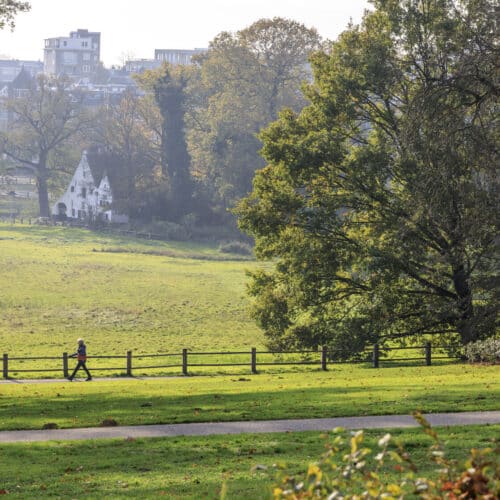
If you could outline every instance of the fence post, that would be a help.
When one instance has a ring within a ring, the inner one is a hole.
[[[425,352],[426,366],[431,366],[431,342],[426,342],[425,348]]]
[[[257,374],[257,362],[256,349],[254,346],[251,351],[251,370],[253,374]]]
[[[9,354],[5,353],[3,355],[3,378],[8,379],[8,355]]]
[[[378,344],[374,344],[373,349],[373,367],[375,368],[379,368],[379,346]]]
[[[322,347],[321,360],[322,370],[327,371],[327,346],[325,345],[323,346]]]
[[[69,353],[65,352],[63,354],[63,374],[64,378],[68,378],[69,377],[68,364],[68,354]]]
[[[127,376],[132,376],[132,351],[127,351],[127,361],[126,372]]]
[[[188,375],[188,351],[185,347],[182,351],[182,367],[183,375]]]

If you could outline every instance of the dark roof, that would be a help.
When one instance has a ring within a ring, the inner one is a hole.
[[[33,85],[34,79],[30,73],[23,67],[19,73],[16,77],[12,82],[12,87],[18,89],[30,89]]]

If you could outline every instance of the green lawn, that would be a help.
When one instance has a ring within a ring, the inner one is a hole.
[[[257,262],[219,253],[214,246],[136,240],[75,229],[0,224],[0,351],[12,357],[34,356],[57,357],[35,361],[10,360],[12,376],[39,377],[38,373],[24,373],[19,370],[60,366],[61,353],[74,350],[76,337],[85,337],[91,355],[124,355],[127,349],[139,354],[179,353],[183,347],[195,351],[250,351],[250,347],[264,348],[264,336],[248,315],[249,300],[245,294],[245,270],[257,267]],[[232,369],[240,374],[156,379],[113,379],[83,383],[62,382],[0,385],[0,429],[40,429],[49,422],[64,428],[94,426],[111,417],[121,425],[411,413],[416,410],[435,412],[499,409],[500,394],[500,367],[451,364],[431,366],[394,366],[377,370],[364,366],[334,365],[326,373],[315,368],[268,372],[262,367],[259,375],[249,375],[249,354],[242,357],[247,366]],[[269,498],[270,472],[251,473],[252,465],[285,462],[298,473],[320,454],[324,446],[317,432],[268,435],[225,436],[140,440],[122,440],[0,445],[0,489],[18,498],[46,497],[81,498],[218,498],[222,483],[227,482],[228,498]],[[483,444],[500,430],[498,426],[441,430],[458,457],[469,447]],[[395,431],[416,451],[416,459],[426,466],[422,448],[428,438],[413,431]],[[124,359],[117,359],[115,372],[98,371],[107,361],[91,358],[88,365],[94,374],[124,373]],[[180,373],[179,369],[150,371],[140,368],[150,361],[134,358],[134,374]],[[237,358],[216,359],[212,361],[241,361]],[[190,363],[202,360],[190,354]],[[201,371],[191,366],[190,373]]]
[[[264,335],[249,315],[250,300],[246,294],[246,271],[264,265],[237,255],[222,254],[215,246],[186,243],[149,241],[73,228],[0,224],[0,352],[9,354],[9,376],[16,378],[62,377],[62,352],[73,352],[78,336],[86,339],[94,373],[98,375],[124,375],[126,351],[134,352],[134,375],[181,374],[182,348],[197,352],[216,352],[239,351],[246,354],[223,356],[189,356],[190,373],[249,373],[251,348],[265,349]],[[226,368],[203,368],[191,366],[202,363],[237,363],[245,366]],[[390,356],[417,356],[423,361],[423,353],[396,351]],[[166,354],[176,355],[168,358],[139,358],[140,355]],[[259,355],[259,363],[277,360],[269,355]],[[122,356],[112,360],[95,358],[95,356]],[[155,369],[147,368],[156,365],[177,365]],[[24,357],[52,359],[15,360]],[[319,363],[319,352],[311,358]],[[49,372],[34,372],[30,370],[53,370]]]
[[[88,499],[99,498],[151,498],[218,499],[222,485],[226,483],[228,499],[271,499],[271,488],[275,475],[273,464],[287,465],[287,471],[293,474],[303,474],[308,464],[317,460],[324,451],[325,439],[332,439],[317,432],[297,433],[263,434],[229,436],[185,437],[162,439],[129,439],[74,442],[55,442],[24,444],[0,444],[0,490],[8,490],[9,497],[26,499],[51,497]],[[447,444],[448,457],[463,462],[470,448],[491,446],[491,440],[499,435],[500,425],[445,428],[437,429],[440,436]],[[418,475],[428,473],[431,468],[426,451],[432,440],[419,430],[391,430],[393,437],[402,441],[416,463],[421,464]],[[385,431],[365,431],[367,446],[375,450],[377,440]],[[394,479],[396,475],[393,469],[389,473]]]
[[[181,352],[182,347],[197,350],[249,350],[253,346],[263,348],[263,335],[248,314],[249,301],[245,292],[245,270],[257,266],[254,261],[242,261],[240,257],[220,253],[215,246],[147,241],[66,228],[0,224],[0,352],[7,352],[11,356],[61,356],[63,352],[74,350],[77,337],[85,337],[91,355],[124,355],[128,349],[137,354],[148,353]],[[18,369],[54,367],[54,361],[44,360],[35,364],[16,365]]]
[[[97,426],[106,418],[113,418],[121,425],[216,421],[224,421],[395,414],[407,414],[419,409],[425,412],[444,412],[500,409],[500,367],[459,365],[420,367],[406,367],[378,369],[341,365],[326,372],[314,371],[295,373],[224,376],[187,377],[156,379],[112,379],[104,381],[15,384],[0,384],[0,430],[17,429],[41,429],[45,423],[57,423],[60,428]]]

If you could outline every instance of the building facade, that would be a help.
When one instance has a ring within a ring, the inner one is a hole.
[[[127,60],[125,64],[125,70],[127,74],[141,73],[148,70],[153,70],[158,68],[162,64],[160,60],[152,59],[136,59],[132,60]]]
[[[20,61],[0,61],[0,131],[7,131],[12,124],[14,119],[14,115],[7,104],[10,100],[17,99],[21,99],[28,95],[30,90],[35,84],[35,77],[39,72],[40,66],[23,66]]]
[[[63,220],[70,219],[95,222],[99,221],[113,223],[128,223],[128,215],[117,213],[113,208],[114,195],[110,179],[103,164],[97,165],[97,158],[88,157],[85,150],[65,192],[52,207],[52,214],[56,219]]]
[[[95,74],[100,64],[101,32],[90,32],[86,29],[80,29],[71,32],[69,37],[58,37],[45,39],[44,56],[44,73],[48,75],[66,75],[73,78],[82,77],[88,77]]]
[[[33,77],[43,73],[43,64],[41,61],[23,60],[0,59],[0,83],[12,82],[19,74],[23,70]]]
[[[192,57],[198,54],[201,54],[207,51],[209,49],[201,48],[196,48],[194,49],[155,49],[155,60],[156,60],[162,63],[165,62],[174,65],[188,65],[192,64]]]

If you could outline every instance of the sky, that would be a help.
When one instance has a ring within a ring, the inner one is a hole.
[[[0,57],[34,60],[43,60],[43,42],[46,37],[69,36],[69,32],[81,28],[101,32],[101,58],[106,66],[121,64],[126,58],[154,58],[154,49],[184,49],[203,48],[222,31],[234,32],[247,27],[257,20],[263,18],[282,17],[300,22],[309,27],[315,27],[323,38],[334,39],[344,30],[351,18],[356,23],[360,21],[364,10],[369,7],[368,0],[29,0],[32,7],[30,12],[16,15],[16,29],[12,33],[8,28],[0,31]]]

